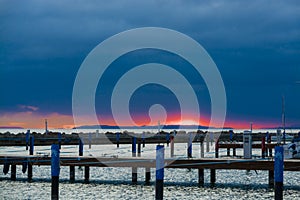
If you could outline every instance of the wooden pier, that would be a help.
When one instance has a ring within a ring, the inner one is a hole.
[[[265,170],[269,171],[269,184],[272,188],[274,184],[274,160],[262,159],[257,160],[253,159],[239,159],[217,158],[204,158],[202,159],[165,159],[165,168],[177,168],[198,169],[199,177],[199,185],[203,187],[204,181],[204,169],[211,169],[211,184],[215,184],[216,180],[216,170],[226,169],[231,170]],[[85,167],[85,181],[88,182],[90,176],[89,171],[89,167],[114,167],[118,168],[122,167],[135,168],[146,168],[145,181],[149,183],[150,168],[155,168],[156,163],[156,159],[145,159],[136,157],[130,158],[101,157],[81,156],[60,156],[60,165],[65,166],[70,168],[70,180],[71,182],[75,180],[75,166],[80,166]],[[10,165],[12,170],[11,177],[12,180],[16,180],[16,165],[22,165],[27,164],[27,168],[35,166],[51,166],[51,157],[43,156],[8,156],[0,155],[0,164],[4,166]],[[284,161],[284,171],[300,171],[300,160],[292,159]],[[28,170],[28,179],[32,180],[33,175],[32,170]]]

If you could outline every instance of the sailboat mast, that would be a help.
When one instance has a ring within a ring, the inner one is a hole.
[[[283,94],[282,97],[282,120],[283,134],[283,141],[285,145],[285,127],[286,123],[285,116],[285,98]]]

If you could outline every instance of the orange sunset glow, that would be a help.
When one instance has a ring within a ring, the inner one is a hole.
[[[37,128],[41,129],[44,128],[44,120],[47,119],[49,129],[55,129],[59,128],[70,129],[75,127],[72,115],[65,115],[57,113],[43,114],[36,112],[26,111],[28,112],[8,113],[0,116],[0,127],[12,127],[33,128]],[[160,123],[166,125],[193,125],[210,126],[210,119],[202,115],[199,123],[191,117],[190,119],[180,119],[180,114],[174,114],[172,115],[168,115],[166,122],[160,119]],[[224,126],[225,127],[229,127],[237,129],[248,129],[250,126],[250,122],[241,120],[226,120]],[[133,117],[137,126],[152,125],[150,126],[157,125],[158,120],[151,124],[148,116],[139,115],[137,118],[137,116]],[[253,122],[253,128],[267,128],[279,126],[275,123],[259,122]],[[104,125],[115,125],[124,126],[129,125],[120,121],[118,125],[110,118],[104,118],[102,117],[100,122]],[[96,125],[94,124],[79,124],[76,126],[89,125]]]

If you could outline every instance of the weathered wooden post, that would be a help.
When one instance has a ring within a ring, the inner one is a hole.
[[[188,144],[187,153],[188,156],[186,157],[191,158],[192,158],[192,144],[193,140],[192,133],[187,133],[189,134],[188,137],[188,141],[187,146]]]
[[[143,149],[145,146],[145,133],[143,131],[142,136]]]
[[[16,179],[16,164],[12,164],[11,167],[11,180],[15,181]]]
[[[203,187],[204,185],[204,169],[200,168],[198,168],[198,185],[199,187]]]
[[[75,180],[75,167],[76,166],[72,165],[70,167],[70,182],[74,182]]]
[[[26,143],[26,150],[28,150],[29,141],[30,137],[30,130],[27,130],[26,135],[26,139],[25,137]]]
[[[79,156],[83,156],[83,145],[84,145],[80,137],[79,140]]]
[[[10,164],[6,161],[8,160],[6,158],[5,161],[3,169],[3,173],[6,175],[9,171]]]
[[[265,138],[263,135],[262,139],[261,148],[262,158],[265,158],[266,149]]]
[[[150,168],[145,168],[145,181],[148,185],[149,184],[151,179],[151,175]]]
[[[269,188],[274,188],[274,171],[273,170],[269,170],[268,173],[269,177],[268,175],[268,180]]]
[[[90,169],[89,171],[90,167],[89,166],[85,166],[84,170],[85,174],[84,172],[85,176],[84,182],[86,183],[89,183],[89,173]]]
[[[59,199],[59,180],[60,166],[60,162],[59,153],[60,155],[59,149],[59,145],[55,144],[52,144],[51,149],[51,174],[52,178],[51,193],[51,199]]]
[[[119,148],[120,137],[120,133],[118,131],[116,134],[116,138],[117,148]]]
[[[202,140],[200,143],[200,147],[201,153],[200,155],[202,155],[199,157],[204,158],[204,144]]]
[[[171,147],[170,152],[170,156],[171,158],[174,157],[174,136],[173,133],[170,137],[170,149]]]
[[[132,183],[135,184],[137,183],[137,167],[132,167]],[[136,139],[137,141],[136,137],[132,137],[132,157],[136,157]]]
[[[168,133],[166,134],[166,138],[167,148],[169,146],[170,140],[170,133]]]
[[[141,157],[141,141],[139,137],[138,142],[138,157]]]
[[[227,156],[230,156],[230,148],[228,146],[227,151]]]
[[[136,157],[136,137],[132,137],[132,157]]]
[[[272,157],[272,153],[271,140],[271,133],[270,135],[267,131],[267,140],[269,153],[269,157]]]
[[[22,173],[26,173],[27,169],[28,162],[26,161],[28,160],[24,160],[22,163]]]
[[[33,134],[30,138],[30,144],[29,155],[33,155],[34,153],[34,137]]]
[[[59,149],[61,149],[61,140],[62,136],[60,132],[58,132],[58,139]]]
[[[92,133],[90,131],[88,134],[89,148],[90,149],[91,149],[92,135]]]
[[[156,187],[155,194],[155,199],[158,200],[162,200],[163,198],[163,192],[164,170],[164,145],[157,145],[156,148],[156,182],[155,189]]]
[[[211,169],[210,172],[211,172],[210,177],[211,183],[211,187],[214,187],[215,186],[216,178],[216,169]]]
[[[209,142],[209,135],[208,134],[210,133],[207,133],[205,139],[206,137],[206,152],[209,152],[210,151]]]
[[[30,139],[30,143],[29,154],[32,155],[34,154],[34,136],[31,136]],[[32,163],[30,162],[28,162],[28,181],[30,182],[32,179],[32,175],[33,177],[32,172]]]
[[[216,139],[215,144],[215,158],[219,158],[219,139]]]
[[[282,146],[276,146],[275,149],[275,157],[274,166],[275,184],[275,200],[282,200],[283,198],[283,176],[284,158],[284,151]]]

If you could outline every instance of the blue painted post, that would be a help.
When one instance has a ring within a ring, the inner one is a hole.
[[[284,157],[284,150],[282,146],[276,146],[275,149],[275,156],[274,167],[275,185],[275,200],[282,200],[283,198],[283,175]]]
[[[29,155],[33,155],[34,151],[34,136],[31,136],[30,139],[30,144]]]
[[[30,135],[30,130],[27,130],[26,135],[26,139],[25,137],[26,141],[26,150],[28,150],[29,141]]]
[[[229,132],[230,136],[230,140],[232,143],[233,139],[233,130],[230,130]]]
[[[192,142],[193,140],[192,133],[189,133],[188,144],[187,155],[188,153],[188,158],[192,158]]]
[[[169,146],[170,140],[170,133],[167,133],[166,136],[167,148]]]
[[[118,131],[116,134],[116,138],[117,148],[119,148],[120,134]]]
[[[52,144],[51,149],[51,174],[52,178],[51,193],[51,199],[58,199],[59,197],[59,182],[60,164],[60,158],[59,153],[60,155],[59,149],[59,145],[55,144]]]
[[[88,133],[88,137],[89,145],[89,149],[91,149],[92,135],[91,133]]]
[[[132,137],[132,157],[136,157],[136,137]]]
[[[79,140],[79,156],[83,156],[83,145],[84,145],[80,137]]]
[[[157,145],[156,148],[156,191],[155,196],[156,200],[162,200],[163,198],[163,190],[164,172],[164,145]]]
[[[61,149],[61,141],[62,135],[59,131],[58,135],[58,139],[59,149]]]

